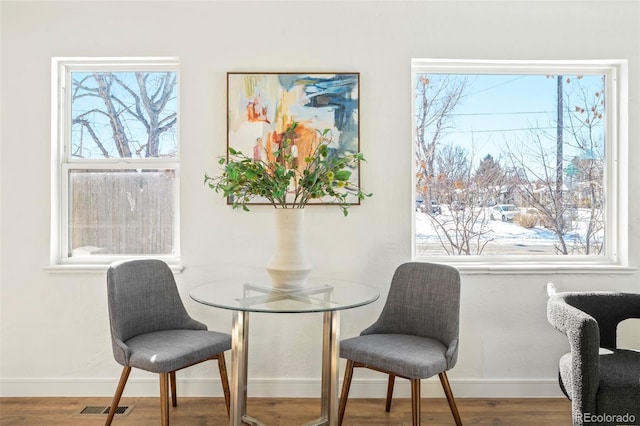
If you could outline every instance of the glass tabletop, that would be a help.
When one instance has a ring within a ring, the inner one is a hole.
[[[290,313],[323,312],[341,310],[353,308],[375,302],[379,297],[379,292],[371,287],[353,282],[331,279],[319,279],[315,278],[308,281],[305,285],[298,288],[285,290],[274,288],[268,280],[249,283],[235,282],[213,282],[196,287],[190,293],[190,297],[197,302],[214,307],[239,311],[277,313]]]

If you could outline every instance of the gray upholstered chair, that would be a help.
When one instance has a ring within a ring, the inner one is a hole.
[[[170,384],[172,395],[172,406],[177,406],[175,371],[208,360],[217,359],[228,416],[229,412],[230,396],[224,353],[231,348],[231,335],[207,330],[207,325],[190,318],[179,295],[172,271],[164,261],[152,259],[119,262],[112,264],[107,271],[107,285],[109,314],[113,354],[117,362],[124,366],[105,425],[110,425],[132,367],[160,374],[161,425],[169,425],[169,412],[168,389]]]
[[[609,292],[566,292],[551,295],[547,304],[547,316],[550,323],[569,338],[570,352],[561,357],[559,364],[559,383],[562,390],[572,402],[572,416],[574,425],[592,424],[636,424],[640,419],[640,351],[618,349],[616,337],[617,326],[622,321],[629,318],[640,318],[640,294]],[[630,422],[619,418],[605,416],[626,415],[636,418]]]
[[[460,291],[460,274],[454,267],[443,265],[411,262],[400,265],[395,271],[385,305],[377,321],[358,336],[340,342],[340,356],[347,361],[339,409],[339,421],[342,425],[354,367],[365,367],[389,374],[386,407],[386,412],[390,411],[395,377],[410,379],[412,400],[412,421],[414,426],[420,425],[420,388],[421,380],[438,374],[457,426],[462,424],[448,380],[446,372],[456,365],[458,350]]]

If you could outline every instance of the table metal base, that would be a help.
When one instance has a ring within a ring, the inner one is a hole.
[[[324,312],[323,325],[321,401],[321,417],[305,424],[305,426],[338,425],[339,375],[338,376],[339,360],[339,310]],[[249,311],[233,311],[232,334],[231,390],[230,419],[230,426],[239,426],[245,424],[259,426],[266,426],[265,424],[247,415],[247,377],[249,322]]]

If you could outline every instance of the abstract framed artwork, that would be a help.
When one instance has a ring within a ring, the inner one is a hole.
[[[320,143],[327,143],[330,156],[341,156],[360,152],[359,135],[359,73],[315,73],[271,72],[263,73],[227,72],[227,146],[241,151],[253,159],[270,162],[277,161],[276,156],[280,149],[285,132],[295,123],[295,137],[296,155],[302,159],[313,154]],[[360,187],[359,167],[355,166],[350,178],[350,184]],[[309,204],[331,204],[330,200],[320,198],[309,202]],[[256,198],[250,204],[266,204],[268,200]],[[355,196],[349,198],[349,204],[359,204],[360,200]],[[299,161],[299,167],[304,167],[304,161]],[[320,139],[321,134],[330,136]]]

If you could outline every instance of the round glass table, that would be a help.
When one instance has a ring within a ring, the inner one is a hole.
[[[374,288],[356,283],[333,279],[314,278],[309,280],[304,286],[293,289],[274,289],[268,281],[251,283],[215,282],[196,287],[190,293],[190,297],[197,302],[210,306],[233,311],[232,331],[231,395],[230,425],[238,426],[242,424],[263,425],[260,421],[247,415],[247,375],[249,323],[249,313],[254,312],[281,314],[297,314],[317,312],[323,312],[323,322],[321,416],[305,425],[338,425],[339,379],[338,375],[339,357],[339,314],[341,310],[352,309],[372,303],[379,298],[379,292]]]

